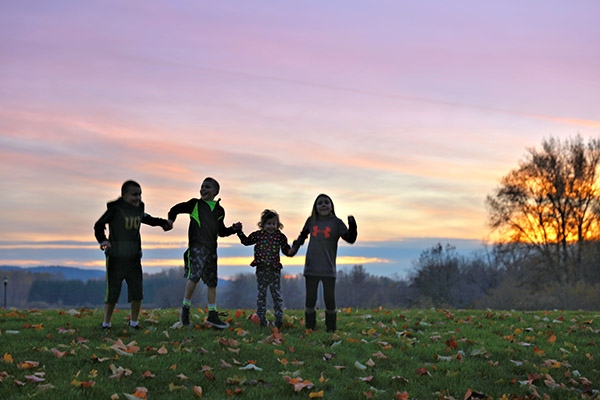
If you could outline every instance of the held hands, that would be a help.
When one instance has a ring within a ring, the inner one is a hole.
[[[111,247],[110,241],[106,240],[101,243],[100,244],[100,249],[103,250],[104,250]]]
[[[348,217],[348,223],[350,224],[354,223],[355,224],[356,222],[354,216],[350,215]]]
[[[162,226],[163,231],[169,231],[173,229],[173,221],[169,220],[165,220],[162,225]]]
[[[288,251],[285,256],[292,257],[297,253],[298,249],[297,247],[292,246]]]
[[[232,229],[236,232],[241,232],[243,227],[242,223],[241,222],[237,222],[232,225]]]

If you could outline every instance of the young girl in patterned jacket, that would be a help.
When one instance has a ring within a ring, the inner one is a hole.
[[[275,211],[266,209],[262,212],[260,221],[257,226],[262,229],[252,232],[248,237],[241,231],[237,232],[242,244],[246,246],[254,245],[254,259],[250,265],[256,268],[257,287],[258,291],[257,302],[257,313],[261,326],[268,326],[268,322],[266,318],[266,302],[267,290],[270,289],[274,305],[275,325],[280,330],[283,322],[283,301],[281,295],[281,277],[280,272],[283,266],[280,261],[279,251],[289,256],[290,247],[286,236],[280,231],[283,227],[279,219],[279,215]]]

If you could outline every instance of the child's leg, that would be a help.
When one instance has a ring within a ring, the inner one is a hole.
[[[142,303],[142,300],[133,300],[131,303],[131,320],[132,322],[136,322],[138,321]]]
[[[331,277],[332,278],[322,278],[323,286],[323,295],[326,308],[327,311],[336,311],[335,293],[335,289],[336,279]]]
[[[281,294],[281,276],[278,270],[273,269],[271,273],[271,282],[270,286],[271,295],[273,300],[275,320],[276,326],[280,327],[282,323],[283,319],[283,302]]]
[[[115,307],[115,303],[105,303],[104,308],[104,324],[107,325],[111,323],[111,320],[113,312]]]
[[[323,290],[324,298],[326,309],[326,327],[328,332],[332,332],[336,330],[337,326],[337,314],[335,300],[335,285],[336,281],[335,278],[323,278]]]
[[[315,312],[315,308],[317,297],[318,286],[320,278],[316,277],[306,276],[305,279],[306,293],[305,306],[307,312]]]
[[[137,324],[141,308],[143,296],[143,276],[141,264],[141,260],[138,259],[135,266],[129,270],[125,277],[125,281],[127,282],[128,290],[128,300],[131,304],[131,310],[130,321],[133,325]]]
[[[113,312],[118,301],[120,294],[124,277],[121,271],[119,260],[112,257],[106,257],[106,293],[104,301],[104,317],[103,326],[110,326]]]
[[[317,294],[318,286],[320,278],[316,277],[306,276],[305,279],[306,290],[305,309],[305,325],[306,329],[314,329],[316,326],[316,312],[315,307],[317,298]]]
[[[216,305],[216,297],[217,295],[216,286],[214,287],[207,287],[207,298],[208,304]]]
[[[266,299],[268,287],[269,285],[267,273],[268,270],[259,266],[256,270],[257,286],[258,295],[257,296],[257,315],[262,325],[266,325]]]
[[[188,280],[186,284],[185,293],[185,299],[191,301],[193,294],[198,283],[191,280]]]

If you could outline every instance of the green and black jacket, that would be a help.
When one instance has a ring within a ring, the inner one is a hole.
[[[143,202],[136,206],[126,203],[121,197],[117,200],[107,203],[107,210],[94,225],[95,236],[98,242],[101,243],[107,240],[111,243],[111,247],[106,250],[106,254],[112,257],[129,259],[140,258],[142,253],[141,246],[140,226],[142,223],[152,226],[161,226],[164,228],[168,222],[167,220],[153,217],[144,211],[145,207]],[[105,234],[105,227],[107,223],[109,227],[109,235],[108,240]]]
[[[212,250],[217,250],[217,238],[229,236],[235,233],[233,229],[224,225],[225,212],[223,208],[220,204],[220,200],[213,202],[207,202],[201,199],[193,198],[186,202],[177,204],[171,208],[168,214],[168,219],[174,222],[178,214],[190,214],[190,222],[188,232],[189,246],[196,245],[200,245]]]

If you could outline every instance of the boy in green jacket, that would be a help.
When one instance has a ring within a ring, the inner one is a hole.
[[[206,321],[211,326],[221,329],[228,328],[228,324],[219,318],[216,305],[216,287],[218,282],[217,271],[217,238],[232,235],[242,229],[242,224],[238,222],[229,227],[224,226],[225,211],[218,200],[214,200],[220,189],[220,185],[215,179],[208,177],[202,183],[200,191],[201,199],[193,198],[186,202],[176,204],[169,210],[168,217],[170,224],[174,223],[178,214],[190,214],[190,221],[188,230],[189,246],[184,255],[184,276],[187,280],[184,298],[180,314],[180,323],[185,326],[190,325],[190,314],[191,300],[196,287],[201,278],[207,286],[207,297],[209,314]]]

